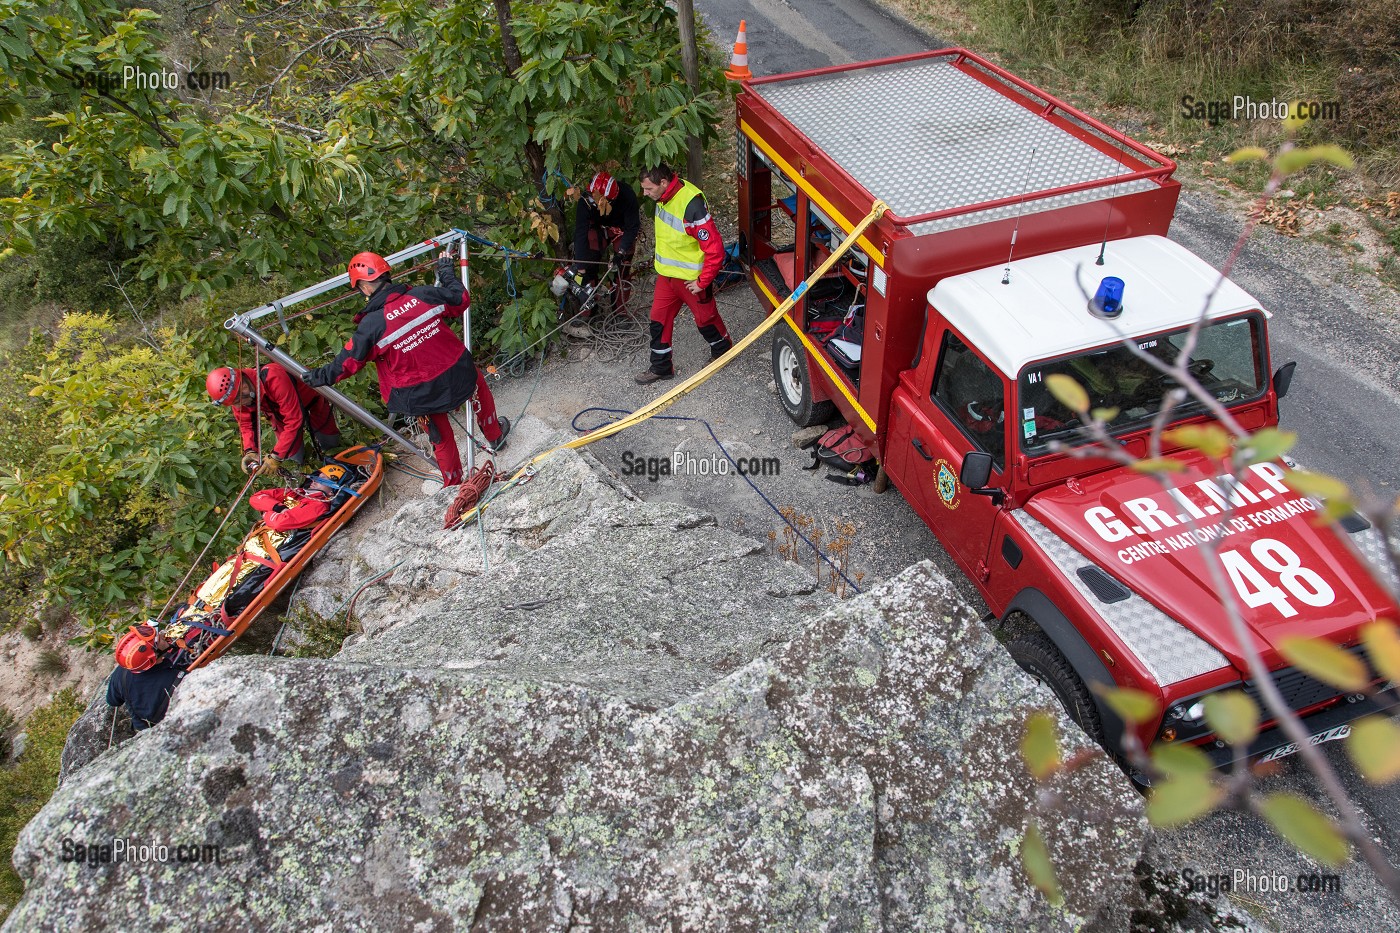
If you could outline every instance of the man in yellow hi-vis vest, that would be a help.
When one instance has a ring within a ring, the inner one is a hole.
[[[703,194],[697,187],[676,175],[664,162],[641,172],[640,186],[644,195],[655,200],[655,266],[657,277],[650,319],[651,352],[649,368],[635,376],[636,383],[644,385],[674,377],[671,342],[674,319],[684,304],[691,309],[700,333],[710,345],[713,361],[733,346],[716,305],[711,285],[724,263],[724,249],[721,236],[710,214]]]

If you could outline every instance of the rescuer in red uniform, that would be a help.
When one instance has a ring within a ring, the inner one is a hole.
[[[413,287],[391,281],[389,263],[376,253],[356,254],[348,265],[349,283],[369,300],[356,319],[357,329],[333,361],[307,373],[307,384],[316,387],[330,385],[359,371],[368,360],[376,363],[382,396],[390,412],[425,418],[445,487],[462,483],[461,460],[448,414],[474,398],[475,418],[488,443],[497,451],[503,450],[510,426],[508,419],[496,417],[494,397],[461,339],[447,326],[446,319],[463,316],[470,298],[455,270],[450,252],[445,249],[437,261],[437,285]]]
[[[690,307],[700,333],[710,345],[713,361],[733,346],[716,306],[712,284],[726,259],[721,237],[700,190],[674,173],[665,163],[644,170],[639,178],[642,192],[656,202],[655,223],[655,267],[657,275],[650,322],[651,345],[650,366],[634,378],[641,385],[675,377],[671,345],[674,320],[683,305]]]
[[[216,368],[209,373],[206,380],[207,391],[214,402],[231,408],[240,430],[244,452],[241,465],[248,474],[261,467],[263,472],[274,472],[282,461],[289,460],[301,466],[305,458],[303,429],[310,431],[323,452],[341,447],[341,436],[331,408],[327,401],[275,362],[259,367],[257,381],[253,369]],[[260,439],[256,413],[259,409],[272,426],[276,436],[276,442],[270,455],[260,461]]]

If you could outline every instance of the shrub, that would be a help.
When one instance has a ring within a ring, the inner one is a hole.
[[[0,872],[0,922],[5,918],[23,893],[23,883],[12,868],[12,855],[18,834],[48,800],[56,789],[62,751],[70,728],[83,711],[84,707],[75,691],[70,688],[59,692],[50,704],[35,711],[26,722],[27,746],[20,760],[0,779]]]

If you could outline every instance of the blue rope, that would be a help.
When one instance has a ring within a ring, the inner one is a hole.
[[[548,193],[549,180],[552,175],[563,182],[566,190],[574,186],[569,179],[557,170],[551,169],[546,171],[542,177],[539,190],[541,202],[545,207],[552,207],[560,203],[553,195]]]
[[[709,422],[702,418],[686,416],[666,415],[654,415],[652,419],[696,422],[705,426],[711,437],[724,456],[734,468],[736,474],[740,475],[769,508],[830,567],[833,573],[839,576],[857,593],[864,591],[843,572],[823,551],[786,517],[753,481],[749,476],[739,471],[737,463],[717,436]],[[629,411],[599,407],[591,407],[582,410],[575,415],[571,423],[571,430],[582,433],[587,433],[633,413]],[[606,419],[587,429],[580,427],[578,419],[590,412],[599,412],[616,416]]]

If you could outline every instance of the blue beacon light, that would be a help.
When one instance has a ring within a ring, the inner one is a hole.
[[[1111,276],[1102,279],[1090,304],[1091,310],[1099,316],[1110,319],[1118,317],[1122,313],[1123,305],[1124,281],[1119,278]]]

